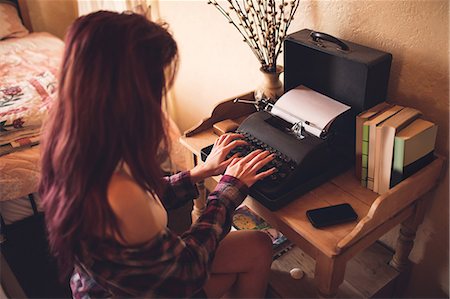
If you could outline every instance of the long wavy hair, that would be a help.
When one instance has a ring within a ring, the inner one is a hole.
[[[143,189],[160,196],[161,189],[161,148],[167,148],[168,143],[165,137],[164,118],[161,105],[167,89],[173,82],[177,66],[177,44],[164,26],[149,21],[141,15],[101,11],[78,18],[71,26],[66,34],[65,49],[59,79],[58,97],[53,107],[44,130],[41,147],[42,155],[42,173],[39,189],[45,213],[50,247],[59,264],[62,277],[69,275],[79,251],[80,240],[88,241],[107,233],[121,236],[117,220],[107,201],[107,187],[113,173],[121,161],[128,165],[135,180]]]

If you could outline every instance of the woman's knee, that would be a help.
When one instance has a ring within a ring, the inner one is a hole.
[[[259,231],[247,231],[248,235],[245,236],[248,242],[248,246],[247,250],[252,250],[258,254],[254,255],[260,260],[263,259],[271,263],[273,254],[272,240],[265,232]]]

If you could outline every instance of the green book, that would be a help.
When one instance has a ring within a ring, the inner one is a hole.
[[[405,108],[377,126],[375,147],[376,155],[373,191],[382,194],[386,192],[390,189],[390,179],[392,171],[393,151],[395,134],[419,117],[422,114],[417,109],[406,107]]]
[[[417,119],[402,130],[395,136],[394,143],[393,161],[392,172],[390,183],[391,188],[414,173],[418,170],[432,161],[435,155],[433,155],[437,132],[437,125],[431,122],[421,119]]]
[[[361,113],[356,116],[356,125],[355,148],[355,173],[357,178],[361,181],[361,173],[362,153],[362,149],[363,143],[362,145],[363,126],[364,122],[373,118],[391,106],[391,105],[385,102],[383,102]]]
[[[376,126],[400,111],[404,108],[398,105],[394,105],[381,113],[372,119],[365,121],[363,124],[362,135],[363,133],[362,142],[362,150],[361,181],[361,185],[370,189],[373,190],[374,166],[376,157],[375,148]]]
[[[369,126],[368,125],[364,126],[363,125],[362,140],[362,149],[361,170],[361,184],[363,187],[367,187],[368,164],[369,143]]]

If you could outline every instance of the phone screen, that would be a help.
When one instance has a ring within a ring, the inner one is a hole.
[[[342,204],[331,206],[310,210],[306,212],[308,218],[313,226],[318,228],[332,225],[356,220],[358,216],[349,203],[344,203],[346,204]]]

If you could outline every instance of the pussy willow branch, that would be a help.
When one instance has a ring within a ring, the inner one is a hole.
[[[259,52],[255,50],[255,46],[252,43],[252,41],[246,33],[246,28],[242,24],[240,28],[236,23],[230,16],[229,12],[228,12],[224,9],[215,0],[211,0],[207,2],[209,3],[207,4],[213,4],[228,20],[230,24],[231,24],[237,29],[244,39],[244,40],[252,50],[256,57],[262,62],[264,61]]]
[[[208,0],[208,4],[214,5],[225,17],[239,32],[247,44],[261,63],[263,69],[267,71],[275,71],[277,58],[281,52],[283,42],[286,36],[288,28],[292,20],[299,5],[299,0],[280,0],[262,0],[227,0],[229,7],[228,11],[215,0]],[[287,9],[288,4],[291,9]],[[241,1],[242,5],[238,2]]]
[[[254,26],[255,42],[257,43],[262,54],[263,60],[264,60],[262,64],[264,65],[267,60],[267,54],[265,50],[266,48],[267,50],[267,43],[264,38],[263,33],[263,31],[261,25],[261,21],[259,17],[258,19],[258,11],[256,7],[253,5],[255,5],[252,0],[248,0],[250,1],[244,2],[245,13],[246,15],[249,20],[251,15],[251,22],[255,23],[254,24],[253,28]],[[253,7],[254,11],[250,9]]]
[[[263,49],[265,49],[265,61],[268,61],[268,51],[267,53],[268,47],[268,42],[264,35],[264,33],[267,29],[266,17],[265,14],[266,14],[265,10],[263,6],[260,5],[264,4],[260,0],[256,0],[258,5],[257,8],[255,5],[255,15],[260,17],[255,17],[258,21],[259,29],[260,29],[259,34]],[[253,4],[253,0],[249,0],[252,1]]]
[[[264,60],[264,54],[258,42],[259,38],[257,33],[256,26],[253,25],[254,20],[252,21],[249,17],[249,13],[251,12],[252,16],[254,16],[253,12],[249,9],[245,9],[245,1],[243,4],[244,9],[242,9],[238,1],[228,0],[230,5],[230,9],[236,12],[236,13],[240,19],[239,25],[243,27],[248,31],[247,35],[251,41],[254,46],[254,50],[258,52],[258,58],[262,63]],[[241,24],[245,23],[245,25]]]
[[[283,20],[285,25],[283,29],[282,30],[282,35],[280,38],[280,40],[284,40],[286,36],[288,27],[290,26],[290,24],[294,18],[294,16],[296,12],[299,5],[299,1],[295,2],[291,2],[291,9],[288,18]],[[276,53],[276,57],[277,56],[281,53],[282,45],[280,44]]]

